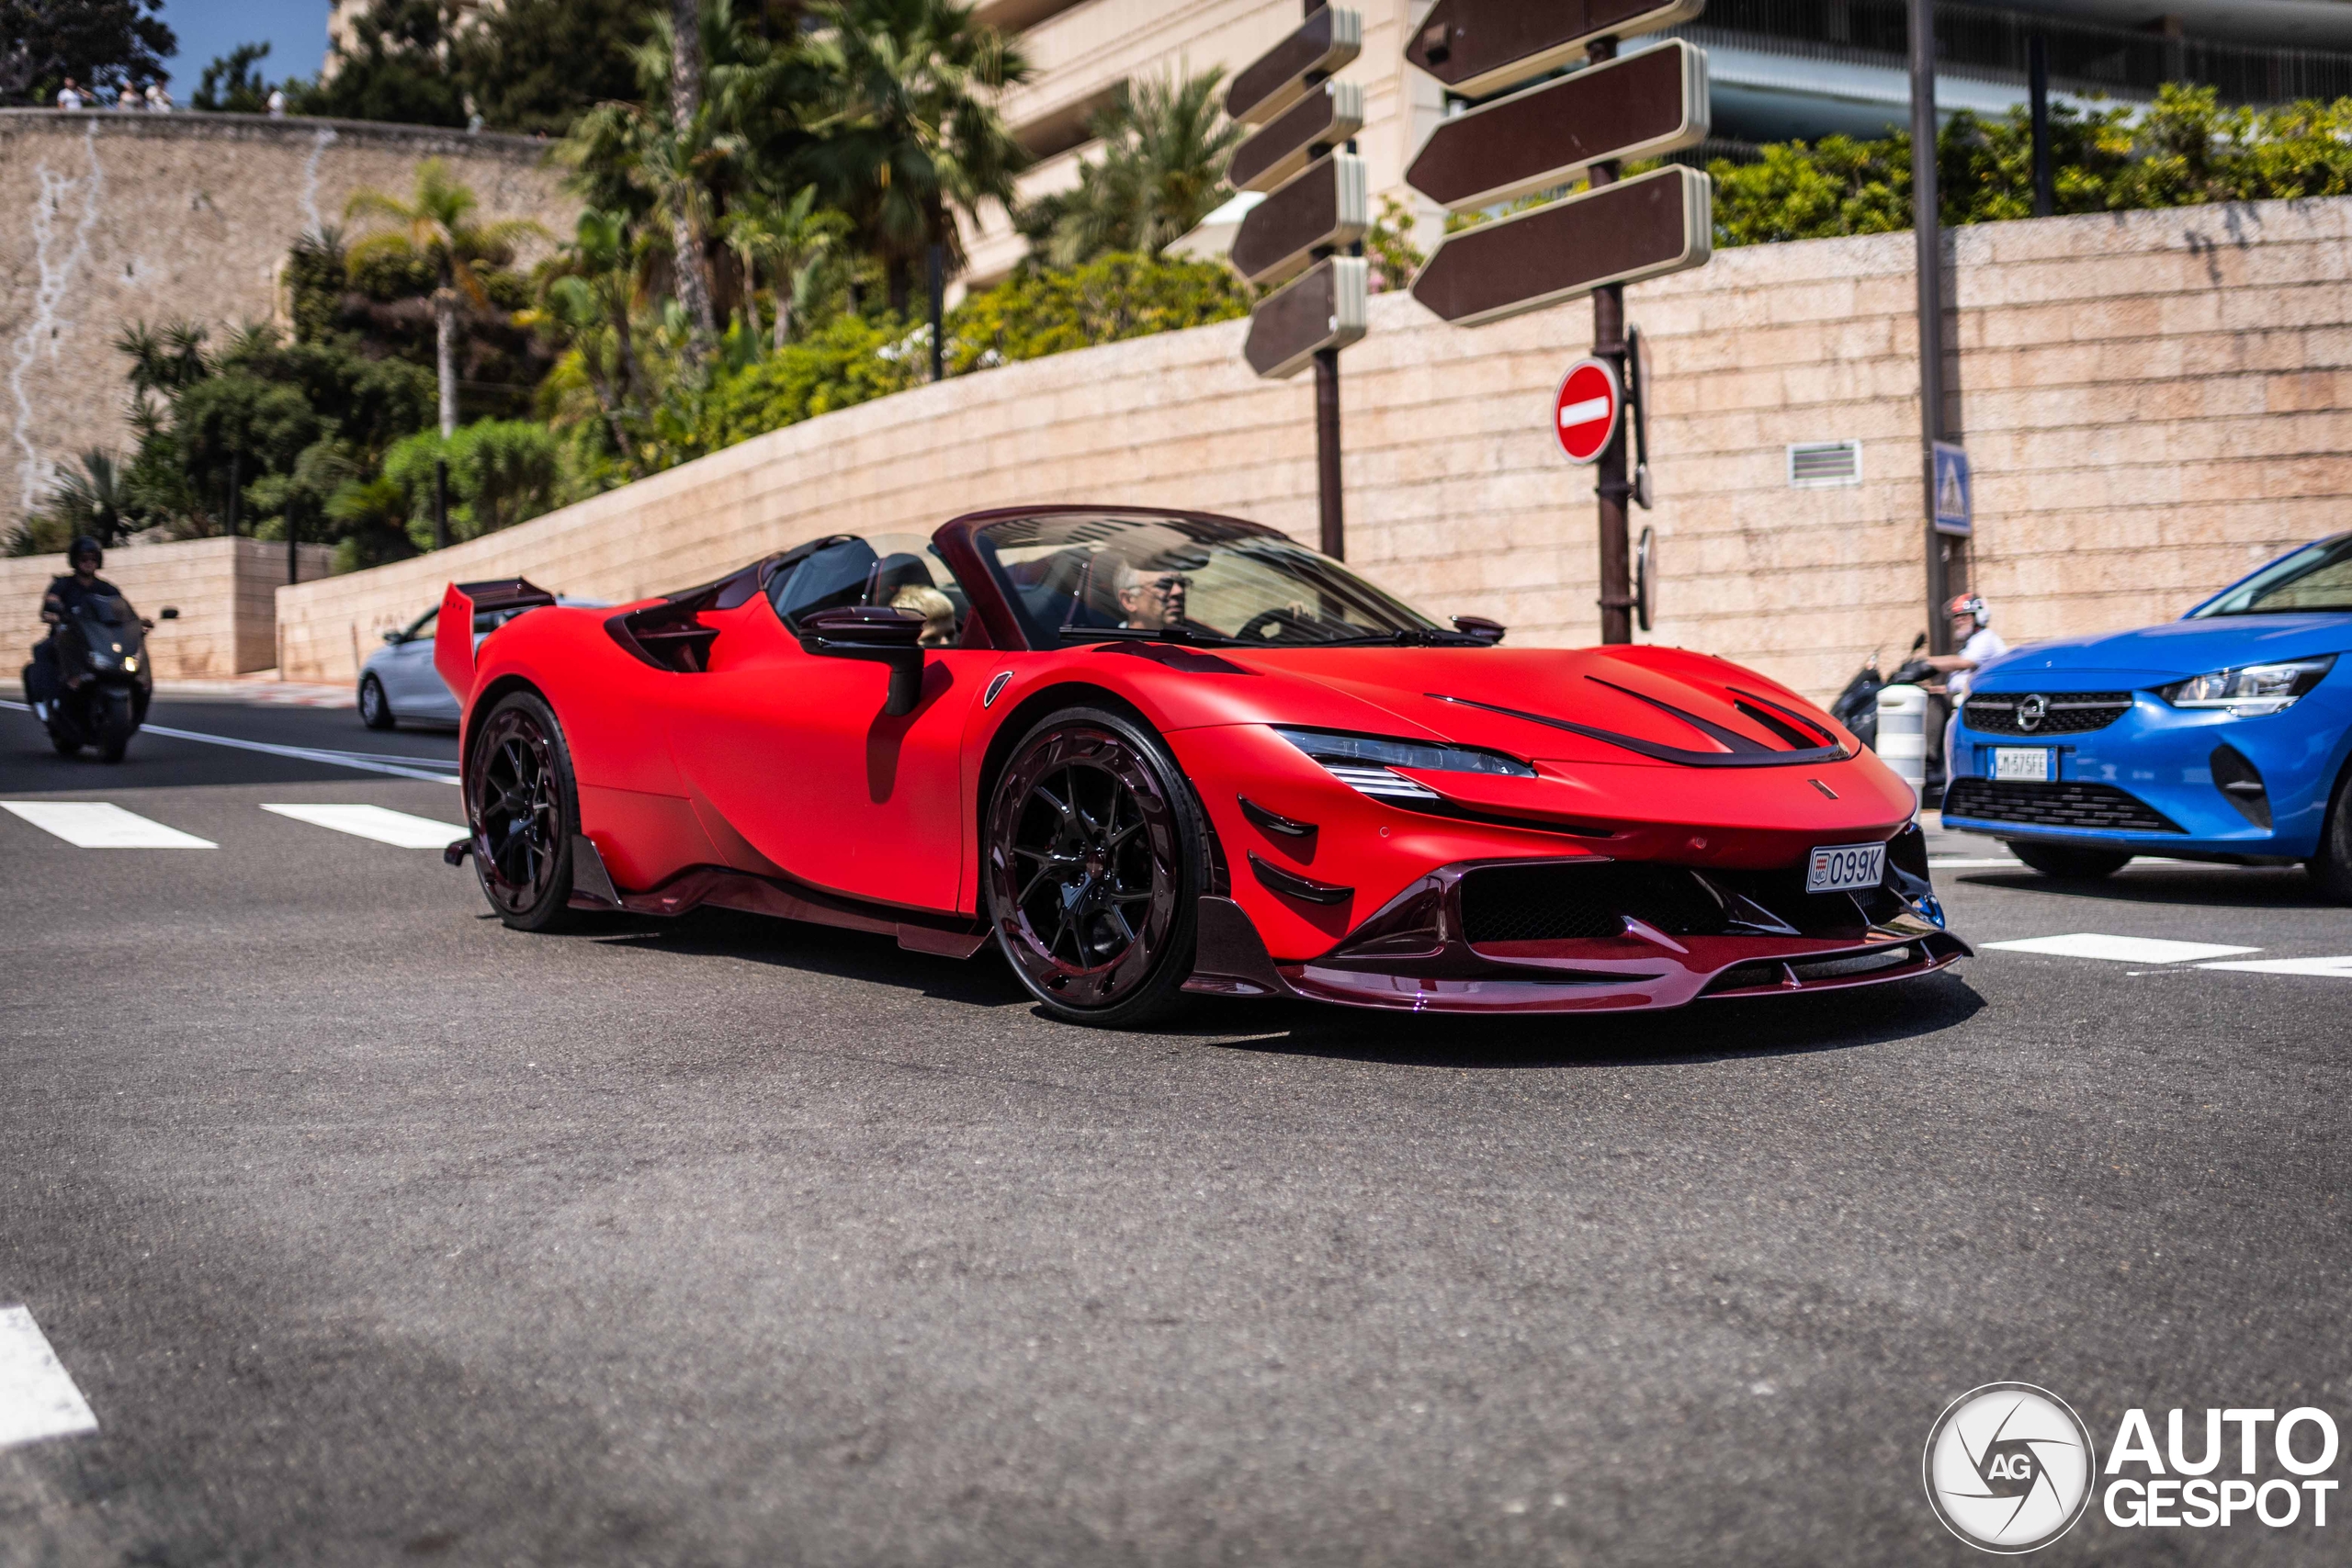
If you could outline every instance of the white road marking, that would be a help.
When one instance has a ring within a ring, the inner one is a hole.
[[[2308,976],[2352,979],[2352,955],[2242,961],[2201,964],[2198,967],[2205,969],[2281,975]]]
[[[345,833],[406,849],[440,849],[468,834],[464,827],[370,805],[291,805],[264,804],[261,810]]]
[[[2215,959],[2261,951],[2255,947],[2120,936],[2086,932],[1982,944],[1990,949],[2049,955],[2150,964],[2172,964],[2206,959]]]
[[[0,1308],[0,1449],[47,1438],[97,1431],[98,1425],[90,1408],[27,1308],[15,1306]]]
[[[1931,858],[1928,863],[1931,869],[1964,869],[2020,867],[2023,863],[2019,859],[2005,857],[1969,858]]]
[[[109,803],[41,801],[38,802],[0,801],[0,808],[78,847],[88,849],[216,849],[214,843],[130,812]]]
[[[438,759],[414,758],[274,744],[148,724],[141,728],[145,732],[177,739],[188,740],[404,778],[458,784],[456,762]],[[30,711],[23,703],[0,700],[0,707]]]

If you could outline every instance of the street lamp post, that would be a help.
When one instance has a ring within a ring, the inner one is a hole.
[[[1948,583],[1948,542],[1936,525],[1936,445],[1946,435],[1942,339],[1942,288],[1937,155],[1938,135],[1934,70],[1935,42],[1933,0],[1909,0],[1910,80],[1917,321],[1921,378],[1921,462],[1928,634],[1932,653],[1951,652],[1949,626],[1941,612]]]

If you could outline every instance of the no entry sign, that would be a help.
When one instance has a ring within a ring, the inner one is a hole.
[[[1623,392],[1614,365],[1605,359],[1589,356],[1571,367],[1561,381],[1554,403],[1554,431],[1562,449],[1572,464],[1586,465],[1595,461],[1608,446],[1615,432],[1623,406]]]

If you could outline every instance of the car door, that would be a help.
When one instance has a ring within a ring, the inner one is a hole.
[[[439,690],[443,705],[452,705],[432,665],[433,628],[436,612],[430,612],[401,630],[400,640],[390,643],[372,666],[394,714],[406,719],[436,716],[434,692]]]
[[[886,561],[903,561],[905,552],[878,552],[863,540],[849,540],[798,565],[797,579],[731,611],[706,615],[704,623],[719,626],[707,673],[682,680],[673,730],[673,751],[690,783],[727,828],[793,877],[828,890],[900,907],[948,911],[964,907],[977,829],[962,807],[961,750],[967,719],[999,654],[945,647],[927,651],[922,694],[912,713],[884,714],[888,671],[879,663],[806,654],[783,616],[833,604],[863,603],[891,591]]]

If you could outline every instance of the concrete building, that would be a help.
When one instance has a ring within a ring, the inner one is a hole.
[[[2030,39],[2044,39],[2059,94],[2144,101],[2165,80],[2212,84],[2229,102],[2265,102],[2352,94],[2352,0],[2012,0],[2007,5],[1939,4],[1939,106],[1996,115],[2024,100]],[[1021,182],[1024,200],[1071,187],[1094,146],[1088,125],[1125,82],[1244,66],[1299,24],[1301,0],[978,0],[980,17],[1019,36],[1036,74],[1004,100],[1007,121],[1039,161]],[[1719,150],[1736,155],[1747,144],[1839,131],[1871,137],[1907,120],[1906,0],[1711,0],[1702,17],[1680,31],[1709,49]],[[1439,86],[1402,64],[1403,43],[1433,0],[1351,0],[1365,18],[1363,54],[1342,75],[1363,85],[1367,121],[1359,138],[1376,211],[1383,196],[1408,197],[1402,176],[1414,151],[1450,106]],[[966,237],[968,285],[984,285],[1008,273],[1026,250],[1005,213],[995,211]]]

